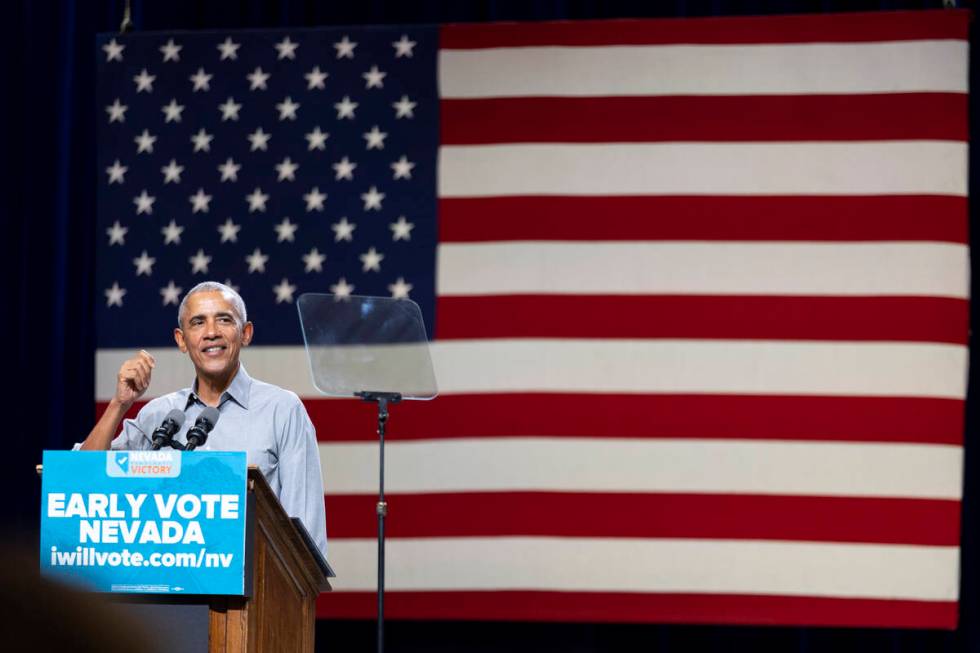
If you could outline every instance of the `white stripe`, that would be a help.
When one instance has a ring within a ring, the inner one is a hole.
[[[389,539],[386,546],[387,562],[386,588],[393,591],[460,590],[554,590],[563,591],[716,593],[953,601],[958,597],[958,548],[945,547],[758,541],[502,537],[478,538]],[[330,544],[331,562],[338,574],[334,587],[339,591],[364,591],[376,588],[376,542],[372,539],[332,539]]]
[[[881,295],[967,297],[969,290],[969,249],[963,244],[918,242],[832,243],[648,242],[509,242],[440,244],[438,251],[437,291],[439,295],[588,294],[829,295]]]
[[[700,440],[520,437],[413,441],[391,441],[386,444],[386,490],[392,493],[535,491],[721,493],[957,499],[961,498],[962,450],[961,446],[883,443]],[[376,442],[320,443],[320,455],[327,494],[370,494],[377,491],[378,450]]]
[[[439,391],[444,394],[542,391],[598,393],[703,393],[832,395],[845,396],[914,396],[964,399],[966,386],[967,350],[965,346],[929,343],[833,342],[741,340],[528,340],[474,340],[442,341],[433,344],[432,355]],[[303,347],[255,347],[244,350],[242,358],[251,375],[308,397],[319,397],[307,374],[295,372],[308,367]],[[176,349],[150,350],[157,362],[146,399],[190,385],[194,375],[188,359]],[[118,367],[134,352],[127,350],[98,350],[96,366],[96,399],[106,401],[113,396]]]
[[[867,141],[861,142],[702,143],[548,144],[443,146],[439,151],[438,188],[439,197],[472,197],[536,195],[826,195],[925,194],[965,196],[967,191],[967,143],[932,141]]]
[[[587,47],[524,47],[466,50],[439,50],[439,82],[441,98],[463,98],[534,96],[613,96],[870,93],[935,91],[964,93],[967,89],[967,44],[964,40],[910,41],[842,44],[597,46]]]
[[[813,395],[966,397],[967,347],[946,344],[693,340],[530,340],[442,341],[435,351],[437,381],[443,393],[548,391],[565,392],[792,394]]]

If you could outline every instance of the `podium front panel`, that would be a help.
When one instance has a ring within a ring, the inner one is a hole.
[[[246,453],[161,451],[45,451],[42,484],[40,571],[48,577],[99,592],[153,594],[238,595],[245,594]]]

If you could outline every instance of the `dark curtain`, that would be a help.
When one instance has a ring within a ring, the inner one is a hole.
[[[118,30],[123,13],[123,0],[15,0],[6,4],[6,74],[0,78],[4,182],[0,200],[0,241],[8,311],[1,323],[9,356],[18,363],[6,372],[4,435],[14,450],[6,459],[3,519],[6,543],[36,550],[40,487],[34,468],[44,448],[64,448],[84,437],[94,422],[94,349],[92,309],[98,299],[94,284],[96,149],[94,130],[97,110],[94,103],[95,33]],[[388,651],[801,651],[864,651],[919,652],[980,650],[977,633],[976,516],[978,453],[970,438],[978,423],[978,401],[971,387],[967,405],[960,628],[956,632],[898,630],[589,624],[557,624],[454,622],[388,622]],[[678,0],[659,2],[619,2],[596,0],[475,1],[421,0],[410,2],[299,0],[133,0],[132,15],[135,30],[179,30],[361,24],[734,15],[939,8],[943,1],[753,0]],[[374,649],[374,624],[366,621],[320,623],[317,638],[322,650],[367,651]],[[970,172],[970,193],[977,196],[977,174]],[[978,369],[974,343],[971,336],[971,369]],[[979,87],[971,54],[971,88]],[[978,213],[971,207],[971,232]],[[973,266],[972,280],[977,288],[977,265]],[[976,102],[971,99],[971,116],[976,115]],[[977,324],[976,302],[970,319]],[[971,172],[977,157],[971,152]]]

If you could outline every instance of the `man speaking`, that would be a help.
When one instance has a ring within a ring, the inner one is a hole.
[[[132,404],[141,397],[149,386],[155,361],[149,353],[142,351],[122,364],[118,374],[115,395],[80,449],[146,450],[152,448],[152,434],[174,409],[184,413],[186,419],[174,439],[183,443],[189,430],[207,407],[216,408],[220,417],[200,450],[246,451],[248,464],[258,466],[290,516],[300,518],[326,559],[327,549],[322,477],[315,431],[304,406],[295,393],[250,377],[240,362],[240,350],[252,341],[254,326],[248,320],[244,301],[235,290],[218,282],[204,282],[191,289],[184,297],[178,310],[178,327],[173,331],[177,346],[191,358],[197,376],[190,387],[153,399],[140,410],[135,419],[123,419]],[[121,421],[123,425],[120,435],[114,437]]]

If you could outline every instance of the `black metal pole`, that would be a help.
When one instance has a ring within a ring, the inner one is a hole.
[[[379,497],[376,506],[376,510],[378,521],[378,554],[377,629],[377,653],[384,653],[384,595],[385,573],[385,520],[388,510],[384,489],[384,444],[385,428],[389,415],[389,405],[401,401],[402,395],[398,393],[364,391],[355,393],[357,397],[369,402],[377,403],[378,407],[379,461]]]
[[[378,562],[377,627],[377,653],[384,653],[384,595],[385,573],[385,520],[387,513],[387,506],[384,490],[384,444],[385,426],[388,416],[387,398],[379,397],[378,402],[379,467],[379,497],[376,507],[378,522]]]

